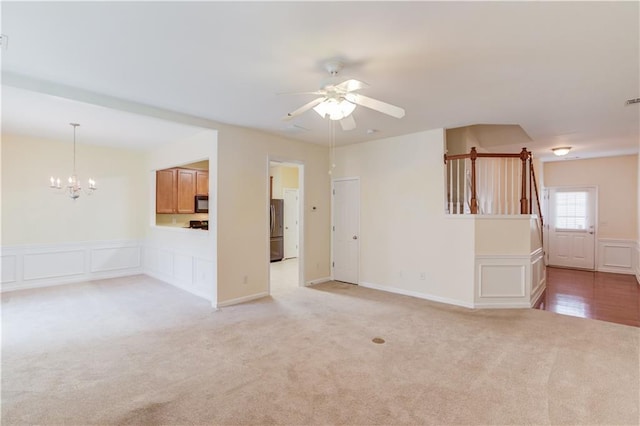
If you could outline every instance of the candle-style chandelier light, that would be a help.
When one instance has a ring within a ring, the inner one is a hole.
[[[83,192],[87,195],[92,195],[95,190],[97,190],[96,181],[91,178],[88,178],[87,187],[83,189],[80,181],[77,176],[76,169],[76,128],[81,125],[77,123],[69,123],[74,128],[73,139],[73,174],[68,179],[68,185],[62,187],[60,178],[54,178],[53,175],[50,179],[50,188],[59,192],[64,193],[74,200],[80,197]]]

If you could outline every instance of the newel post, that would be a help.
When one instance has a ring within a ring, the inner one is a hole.
[[[476,188],[476,168],[475,164],[477,157],[477,152],[475,147],[472,147],[470,152],[471,168],[471,189],[470,210],[471,214],[478,214],[478,208]]]
[[[528,203],[526,191],[526,182],[527,178],[526,167],[526,162],[528,158],[528,152],[526,148],[523,148],[520,154],[520,157],[522,165],[521,193],[520,206],[521,214],[528,214]]]

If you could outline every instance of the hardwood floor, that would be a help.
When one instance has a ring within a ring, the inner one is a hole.
[[[541,309],[568,315],[594,319],[640,327],[640,288],[634,275],[627,275],[584,271],[547,267],[547,287],[545,297]]]

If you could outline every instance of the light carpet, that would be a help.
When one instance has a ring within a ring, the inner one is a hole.
[[[254,302],[213,310],[208,302],[144,275],[43,289],[2,294],[2,424],[82,425],[89,424],[183,425],[200,424],[639,424],[639,356],[640,332],[638,328],[532,310],[470,310],[333,282],[286,292]],[[372,343],[374,337],[385,339],[383,344]]]

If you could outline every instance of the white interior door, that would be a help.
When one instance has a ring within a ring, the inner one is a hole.
[[[359,280],[359,248],[360,206],[359,179],[349,179],[347,180],[337,180],[333,182],[333,259],[332,263],[334,280],[357,284]]]
[[[299,213],[299,193],[298,189],[283,189],[284,205],[284,258],[294,258],[298,257]]]
[[[592,187],[580,187],[578,188],[550,188],[548,201],[549,221],[548,236],[549,246],[549,264],[553,266],[587,269],[593,270],[595,266],[595,234],[596,212],[596,189]]]

